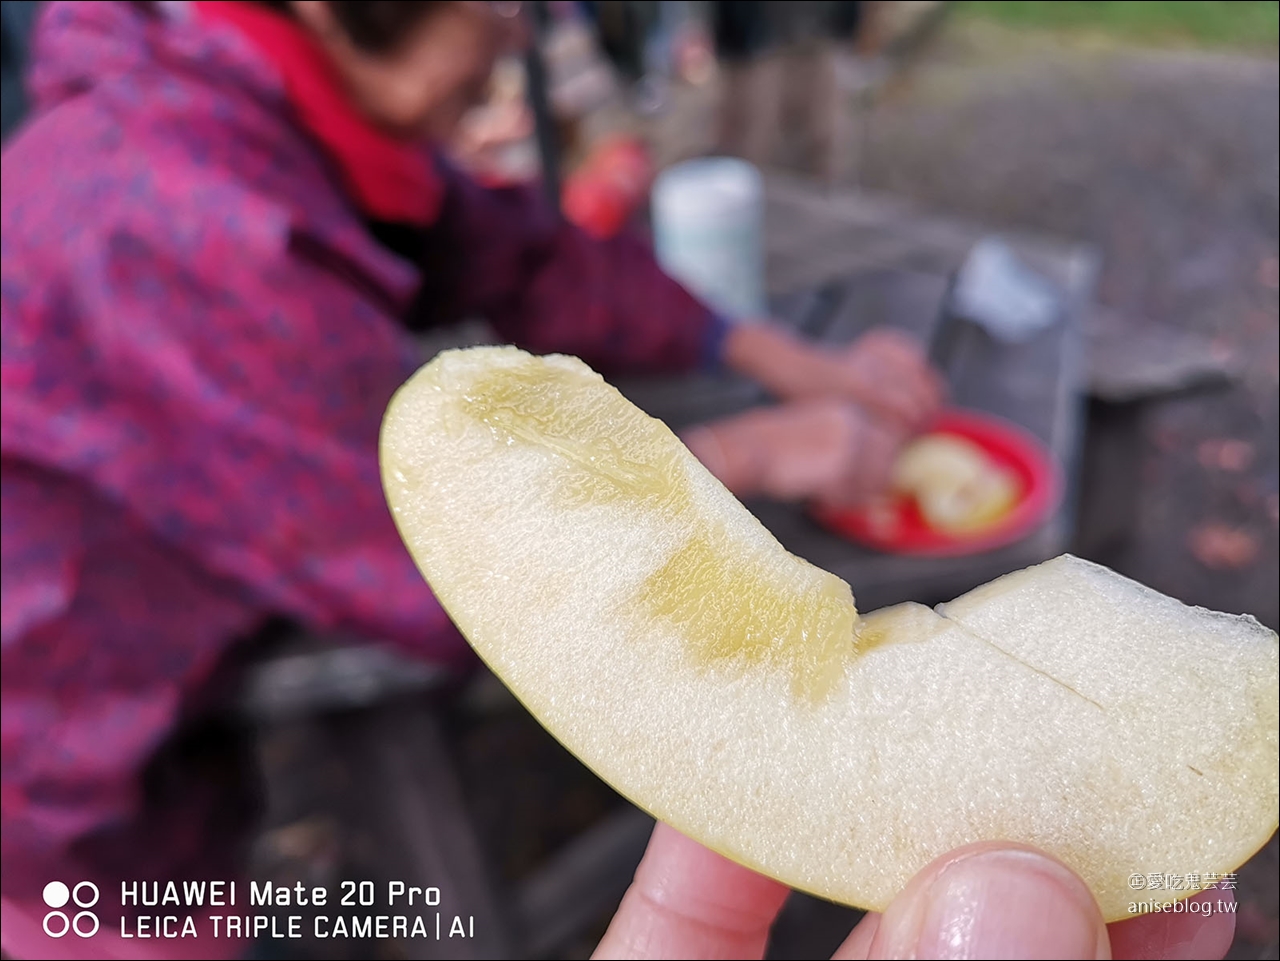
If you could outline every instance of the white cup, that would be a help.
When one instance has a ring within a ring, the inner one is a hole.
[[[715,310],[736,321],[758,320],[765,315],[762,234],[763,210],[763,184],[759,170],[746,161],[722,156],[685,161],[667,169],[657,177],[652,190],[652,213],[656,257],[662,268]]]

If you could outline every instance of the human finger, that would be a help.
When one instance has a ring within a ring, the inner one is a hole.
[[[933,862],[913,878],[883,914],[863,956],[870,958],[1055,958],[1110,959],[1108,934],[1095,900],[1081,879],[1055,859],[1024,845],[986,842],[961,848]]]
[[[921,355],[888,367],[886,371],[886,379],[891,378],[897,395],[896,405],[903,413],[902,420],[905,426],[911,429],[917,429],[925,425],[936,413],[945,399],[946,391],[944,380],[939,373],[927,363]]]
[[[855,371],[850,371],[849,395],[865,407],[893,420],[905,429],[914,431],[925,425],[941,404],[944,394],[940,378],[927,365],[892,363],[869,363],[864,360]]]
[[[868,958],[871,944],[879,927],[880,921],[882,916],[878,913],[870,912],[865,915],[854,928],[850,934],[832,956],[832,961],[863,961]]]
[[[878,365],[903,386],[926,412],[930,413],[940,405],[945,395],[945,383],[939,372],[930,364],[923,344],[917,339],[902,331],[891,329],[881,329],[866,335],[867,339],[873,339]]]
[[[769,930],[789,891],[785,886],[733,863],[659,822],[633,882],[593,957],[646,959],[667,958],[710,959],[715,958],[762,958]]]
[[[1231,944],[1235,929],[1234,896],[1230,890],[1210,889],[1180,902],[1177,910],[1147,913],[1109,926],[1113,956],[1120,959],[1217,959],[1224,957]]]

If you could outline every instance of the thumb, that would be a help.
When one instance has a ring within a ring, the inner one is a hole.
[[[1059,862],[1034,849],[1025,846],[988,842],[959,849],[933,862],[915,877],[884,913],[869,940],[852,936],[845,947],[868,952],[860,956],[874,958],[1037,958],[1110,959],[1108,933],[1094,898],[1080,878]]]

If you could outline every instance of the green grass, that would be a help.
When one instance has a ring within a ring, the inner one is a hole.
[[[1040,2],[1001,2],[997,0],[965,0],[956,4],[958,12],[983,19],[993,20],[1009,26],[1086,33],[1146,44],[1244,48],[1275,53],[1280,32],[1280,2],[1262,0],[1232,0],[1226,3],[1207,0],[1117,0],[1106,2],[1099,0],[1044,0]]]

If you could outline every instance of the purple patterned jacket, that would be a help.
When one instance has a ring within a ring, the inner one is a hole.
[[[129,831],[141,814],[139,775],[233,643],[274,615],[390,642],[435,662],[463,661],[468,651],[423,582],[398,539],[381,495],[376,459],[378,425],[389,396],[422,359],[403,321],[413,303],[427,325],[483,314],[503,337],[532,350],[573,352],[601,369],[680,369],[715,360],[724,326],[661,272],[634,238],[598,244],[548,214],[531,189],[483,190],[441,162],[444,204],[414,263],[377,242],[315,141],[297,124],[272,64],[231,27],[145,13],[126,3],[66,3],[48,9],[36,37],[30,83],[35,113],[3,152],[2,252],[3,396],[3,883],[6,896],[29,896],[51,878],[93,877],[92,840]],[[165,879],[219,842],[204,825],[211,807],[174,819],[202,832],[196,839],[129,842],[130,876]]]

